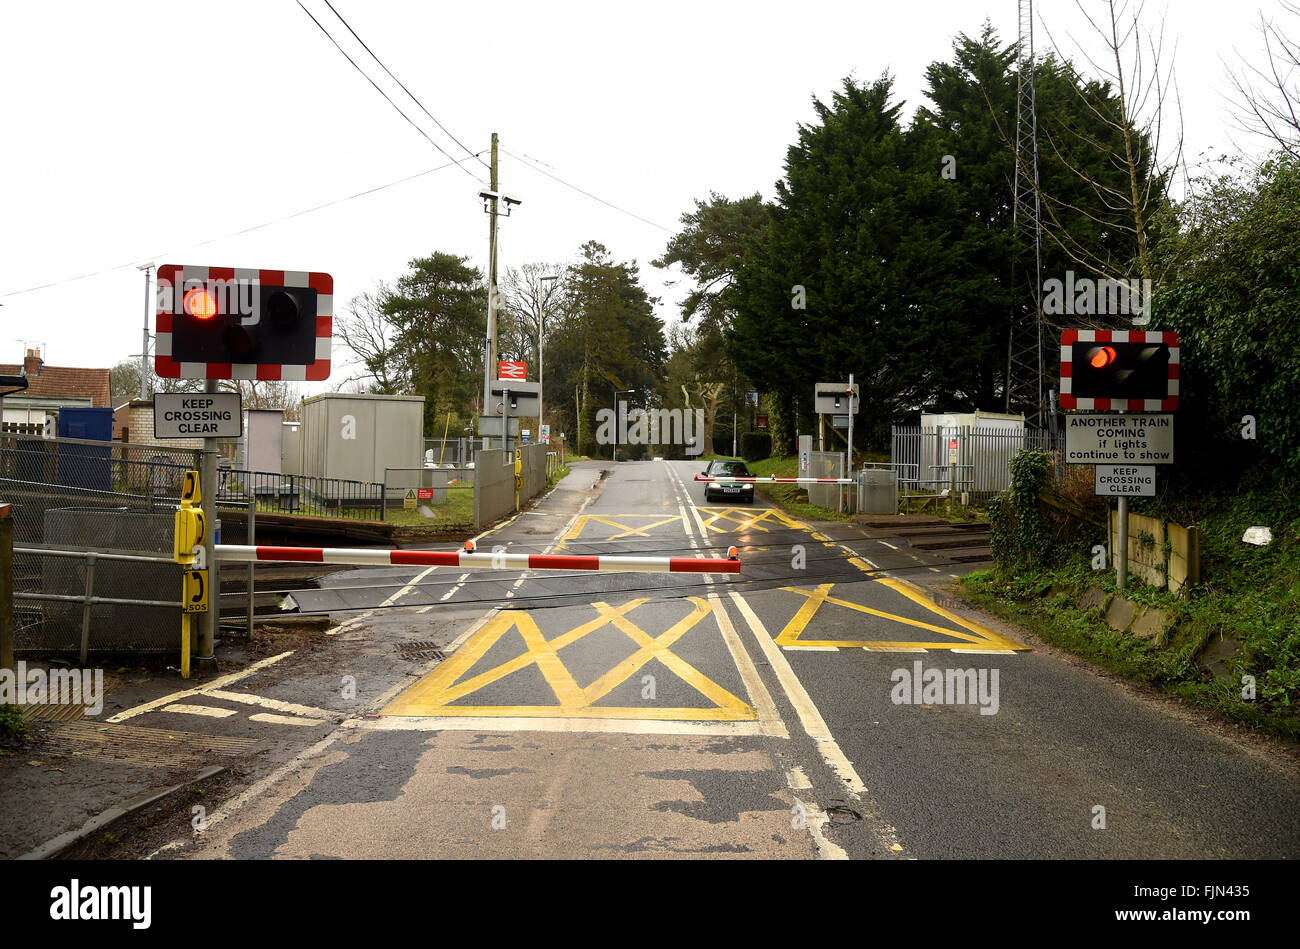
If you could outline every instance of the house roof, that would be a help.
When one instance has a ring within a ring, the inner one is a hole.
[[[43,365],[39,374],[28,376],[29,385],[26,391],[12,394],[8,399],[36,398],[55,399],[90,398],[93,407],[110,407],[109,369],[72,368]],[[23,366],[14,364],[0,364],[0,375],[21,375]]]

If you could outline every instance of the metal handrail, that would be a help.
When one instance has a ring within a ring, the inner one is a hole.
[[[161,556],[122,554],[92,550],[73,550],[43,546],[31,547],[13,547],[14,555],[47,556],[86,560],[86,592],[81,595],[17,592],[12,595],[17,599],[83,603],[82,628],[79,662],[87,663],[89,643],[90,617],[92,606],[101,604],[184,608],[183,602],[126,598],[100,597],[94,595],[95,564],[100,560],[147,562],[174,564],[174,559]]]

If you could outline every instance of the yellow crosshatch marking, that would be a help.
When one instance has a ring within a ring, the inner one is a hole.
[[[596,617],[548,641],[531,616],[525,611],[505,611],[498,614],[446,661],[384,708],[381,714],[391,716],[551,717],[556,718],[689,720],[718,722],[758,720],[756,709],[716,683],[672,651],[671,647],[715,609],[707,600],[690,596],[691,611],[658,636],[648,634],[628,618],[628,614],[649,601],[646,597],[615,607],[603,602],[592,603]],[[632,677],[651,660],[657,660],[713,703],[713,707],[597,707],[595,703]],[[609,624],[627,635],[639,648],[584,688],[579,685],[558,655],[563,648]],[[554,694],[557,703],[544,705],[454,705],[450,704],[531,665],[535,665]],[[512,629],[519,631],[526,650],[495,667],[464,679],[477,662]]]
[[[802,595],[806,600],[775,640],[779,646],[800,648],[864,648],[885,651],[913,651],[919,649],[954,650],[1026,650],[1030,647],[1008,639],[986,627],[960,617],[925,599],[923,595],[908,585],[888,577],[877,577],[872,581],[887,586],[928,610],[963,627],[965,631],[947,628],[875,609],[831,596],[832,583],[818,585],[814,590],[786,586],[780,589]],[[946,641],[816,640],[800,639],[812,619],[826,602],[890,621],[952,637],[960,642]]]
[[[752,529],[767,532],[769,527],[764,527],[761,522],[775,523],[779,529],[797,529],[808,530],[807,525],[790,517],[783,512],[773,508],[732,508],[698,507],[697,510],[706,517],[703,522],[707,529],[719,533]]]
[[[590,514],[580,516],[574,524],[557,543],[557,550],[567,547],[567,542],[578,539],[608,541],[632,537],[651,537],[650,530],[668,524],[681,525],[681,514],[668,516],[657,514],[625,514],[603,515]],[[606,533],[600,528],[601,524],[607,529],[613,528],[614,533]],[[655,519],[651,522],[647,523],[639,519]],[[583,539],[584,531],[589,535]]]

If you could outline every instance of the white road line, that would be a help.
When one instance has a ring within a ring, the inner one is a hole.
[[[885,541],[881,540],[880,539],[879,543],[895,551],[899,550],[898,547]]]
[[[760,723],[764,726],[763,733],[774,737],[789,738],[789,733],[777,710],[769,692],[763,683],[751,658],[741,642],[719,596],[711,592],[708,597],[715,620],[757,712]]]
[[[167,695],[116,714],[105,720],[109,723],[117,723],[175,702],[181,699],[203,694],[214,689],[218,689],[251,675],[293,654],[293,649],[283,653],[257,661],[239,672],[220,677],[200,688],[184,690]]]
[[[730,592],[730,596],[737,606],[778,678],[797,714],[806,733],[815,740],[825,762],[838,777],[855,800],[868,790],[834,738],[810,697],[783,654],[776,646],[762,622],[749,605],[737,592]]]
[[[268,713],[257,713],[249,716],[250,720],[259,722],[308,727],[317,726],[327,723],[318,719],[293,717]]]
[[[438,568],[434,566],[425,569],[408,583],[381,603],[380,605],[346,621],[335,628],[326,631],[327,636],[336,635],[365,620],[380,610],[391,606],[408,593],[425,577]]]
[[[795,790],[812,789],[812,784],[801,766],[797,766],[787,772],[787,785],[790,789]]]
[[[222,690],[208,690],[205,694],[210,697],[223,699],[311,718],[326,720],[341,717],[341,713],[337,715],[322,709],[273,699],[247,693],[241,693]]]
[[[824,827],[830,818],[815,804],[799,801],[803,807],[806,815],[807,827],[814,841],[818,859],[839,860],[849,860],[848,854],[844,849],[826,839],[824,835]]]
[[[162,711],[167,712],[217,718],[225,718],[238,714],[236,710],[205,706],[181,704],[173,704],[163,707]]]
[[[419,731],[532,732],[613,733],[651,735],[756,736],[768,734],[764,723],[755,721],[717,722],[701,723],[666,720],[498,717],[488,716],[425,717],[419,716],[385,716],[379,719],[350,719],[341,724],[343,728],[369,730]]]

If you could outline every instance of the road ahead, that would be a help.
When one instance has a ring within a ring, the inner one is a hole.
[[[206,831],[170,854],[209,857],[592,857],[691,856],[815,858],[1082,857],[1120,858],[1291,857],[1300,855],[1300,778],[1281,761],[1018,634],[937,602],[929,587],[956,569],[924,563],[851,525],[807,525],[763,504],[705,504],[694,463],[581,463],[542,504],[480,539],[480,550],[721,556],[732,543],[742,549],[742,575],[465,573],[452,569],[357,570],[333,575],[320,598],[344,620],[312,677],[285,678],[263,692],[284,708],[354,709],[302,738],[302,753],[211,816]],[[441,647],[404,676],[383,647]],[[358,697],[351,706],[332,697],[344,675],[355,679]],[[153,725],[165,717],[158,708],[132,714],[134,724]],[[205,697],[208,705],[233,705],[228,692]]]

